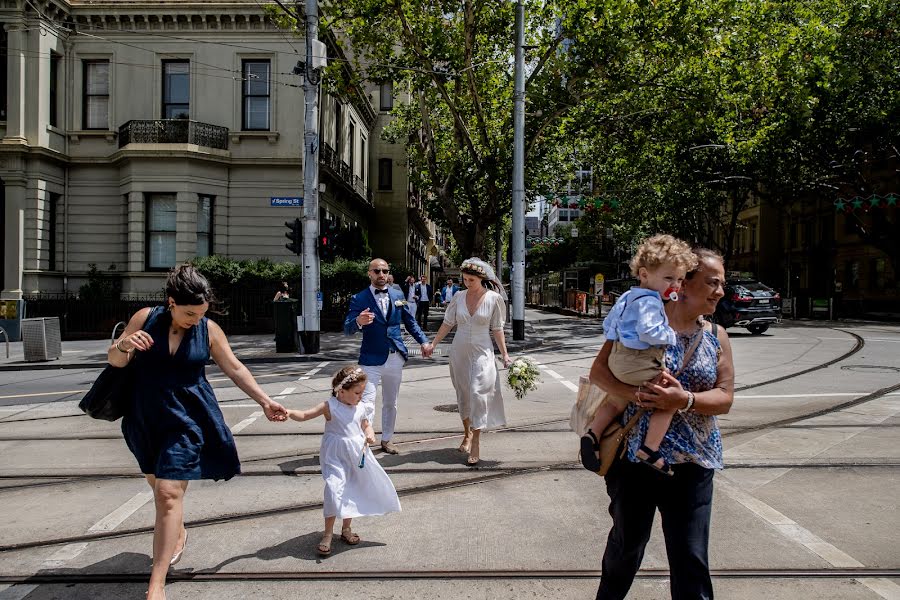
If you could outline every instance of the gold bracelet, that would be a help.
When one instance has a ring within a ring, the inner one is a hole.
[[[118,350],[123,353],[127,354],[132,353],[133,349],[128,351],[124,350],[120,347],[120,344],[122,340],[116,341],[115,348]]]

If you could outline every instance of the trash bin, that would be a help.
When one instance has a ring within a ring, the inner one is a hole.
[[[298,300],[294,299],[282,299],[274,302],[275,339],[276,343],[276,352],[281,353],[297,352],[298,348],[297,329],[297,312]]]
[[[58,317],[43,317],[39,318],[22,319],[21,324],[23,348],[25,361],[45,361],[59,359],[62,352],[60,330],[60,322]]]
[[[0,300],[0,326],[6,333],[9,341],[21,341],[21,322],[25,315],[25,308],[26,302],[23,300]]]

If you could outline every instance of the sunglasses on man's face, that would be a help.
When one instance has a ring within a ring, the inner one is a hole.
[[[371,269],[371,273],[372,272],[376,274],[390,274],[390,269]]]

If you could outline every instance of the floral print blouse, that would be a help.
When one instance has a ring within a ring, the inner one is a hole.
[[[686,413],[676,412],[660,448],[661,455],[669,464],[694,463],[708,469],[723,469],[723,448],[717,417],[699,414],[691,411]],[[711,390],[717,381],[717,368],[721,347],[719,340],[707,328],[702,331],[703,338],[698,345],[690,362],[678,378],[684,389],[696,393]],[[637,425],[632,430],[627,441],[626,457],[633,462],[638,462],[637,452],[647,434],[650,412],[643,415]],[[691,335],[683,336],[679,334],[675,345],[669,346],[666,353],[666,365],[670,372],[676,373],[681,367],[686,349],[691,345]],[[623,415],[624,422],[631,418],[639,408],[631,402]]]

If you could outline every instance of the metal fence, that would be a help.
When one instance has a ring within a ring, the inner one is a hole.
[[[118,322],[128,321],[133,314],[144,307],[161,305],[165,300],[164,294],[158,294],[129,299],[88,300],[62,294],[39,294],[25,297],[28,317],[59,317],[61,333],[63,340],[84,339],[100,339],[108,337]],[[273,293],[256,289],[237,288],[218,294],[218,302],[210,308],[208,316],[219,324],[227,334],[253,334],[274,332],[274,310]],[[336,291],[325,291],[323,295],[323,309],[320,314],[322,331],[339,331],[342,327],[343,319],[348,309],[352,292]]]

